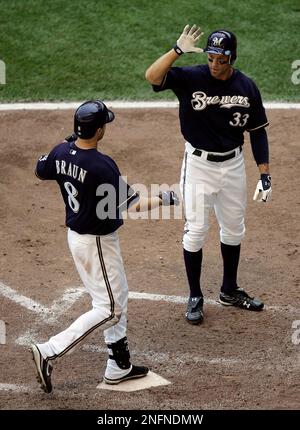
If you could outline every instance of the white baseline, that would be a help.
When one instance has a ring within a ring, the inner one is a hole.
[[[0,282],[0,295],[1,295],[11,300],[25,308],[35,313],[47,323],[54,323],[86,292],[85,288],[81,286],[80,287],[68,288],[64,293],[61,298],[55,300],[52,305],[48,306],[44,305],[21,294],[2,282]],[[171,295],[154,294],[150,293],[129,292],[129,298],[139,300],[162,301],[173,303],[183,304],[187,303],[187,297]],[[271,310],[277,312],[299,314],[300,310],[289,305],[285,306],[265,306],[265,310]],[[205,304],[221,306],[218,301],[211,299],[205,298]]]
[[[30,110],[62,110],[75,109],[84,101],[78,101],[76,102],[51,102],[5,103],[0,104],[0,111]],[[112,101],[106,101],[104,100],[107,105],[112,108],[117,109],[157,109],[176,108],[179,106],[178,101],[120,101],[116,100]],[[286,102],[265,102],[263,106],[267,109],[300,109],[300,103]]]

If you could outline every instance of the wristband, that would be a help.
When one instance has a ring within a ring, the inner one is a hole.
[[[177,54],[178,55],[182,55],[184,53],[181,49],[176,43],[173,48]]]

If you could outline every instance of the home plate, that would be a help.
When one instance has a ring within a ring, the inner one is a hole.
[[[97,389],[100,389],[116,391],[123,391],[128,392],[146,389],[153,387],[167,385],[171,384],[171,382],[154,373],[154,372],[149,371],[149,373],[144,377],[126,381],[115,385],[111,385],[107,384],[102,381],[97,387]]]

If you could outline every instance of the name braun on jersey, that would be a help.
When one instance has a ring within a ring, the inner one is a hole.
[[[229,108],[238,106],[241,107],[246,107],[244,108],[250,107],[249,98],[244,96],[236,95],[218,97],[220,96],[207,96],[205,92],[197,91],[192,94],[193,99],[191,100],[192,106],[194,110],[203,110],[209,105],[214,105],[219,104],[221,108]]]
[[[66,163],[66,161],[64,160],[56,160],[56,170],[57,174],[61,174],[65,175],[70,176],[75,179],[76,179],[81,182],[84,183],[85,178],[87,173],[87,171],[74,164],[70,163]]]

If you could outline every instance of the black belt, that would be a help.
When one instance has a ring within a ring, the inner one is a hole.
[[[236,156],[236,152],[235,150],[230,153],[225,155],[220,155],[208,153],[206,159],[209,161],[216,162],[220,162],[228,160],[235,157]],[[199,149],[195,149],[193,153],[193,155],[201,156],[203,152],[203,151]],[[242,146],[239,146],[239,153],[242,152]]]

